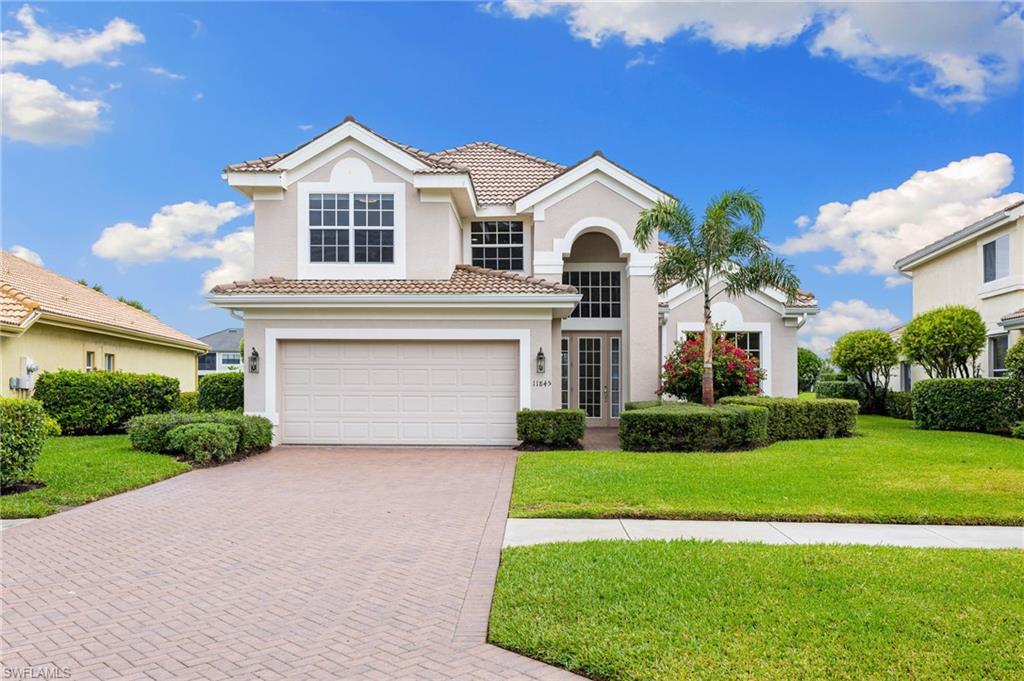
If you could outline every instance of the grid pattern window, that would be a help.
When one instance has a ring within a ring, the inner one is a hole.
[[[523,223],[519,221],[487,221],[471,223],[471,257],[472,265],[506,271],[522,271],[524,267],[524,236]]]
[[[617,271],[563,271],[562,283],[574,286],[583,297],[571,314],[571,318],[621,318],[621,273]]]
[[[580,337],[578,341],[578,386],[579,408],[585,410],[587,417],[598,418],[602,417],[602,339],[598,337]]]
[[[620,415],[621,393],[621,339],[613,336],[610,340],[610,381],[611,385],[610,396],[610,416],[617,419]]]
[[[989,354],[990,376],[997,378],[1006,377],[1008,373],[1006,366],[1006,358],[1009,346],[1009,334],[1003,334],[1001,335],[993,336],[989,338]]]
[[[563,337],[561,340],[561,408],[565,409],[569,409],[570,393],[570,378],[569,374],[570,368],[570,342],[568,338]]]
[[[745,352],[748,356],[757,361],[758,366],[762,366],[761,332],[726,332],[721,334],[729,341]]]
[[[115,371],[115,355],[107,352],[104,356],[104,370],[110,372]]]
[[[241,362],[241,353],[229,353],[221,353],[221,363],[228,365],[239,365]]]
[[[1009,276],[1010,251],[1009,234],[983,244],[984,279],[985,283],[1004,278]]]
[[[212,352],[208,352],[198,357],[198,370],[203,371],[216,371],[216,353]]]
[[[309,195],[310,263],[394,263],[394,251],[395,200],[393,194],[350,194],[314,193]]]

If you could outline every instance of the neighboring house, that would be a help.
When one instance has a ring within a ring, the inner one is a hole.
[[[1007,350],[1021,335],[1024,324],[1024,200],[1007,207],[897,261],[896,268],[912,280],[914,316],[943,305],[962,304],[978,310],[987,327],[988,338],[980,360],[980,375],[998,378],[1006,374],[1005,359]],[[915,380],[926,377],[923,368],[915,366],[912,373]]]
[[[255,202],[255,264],[253,280],[222,284],[212,289],[211,302],[245,317],[245,411],[268,415],[284,443],[507,444],[515,442],[515,411],[522,408],[582,407],[590,425],[614,425],[625,401],[654,398],[659,385],[661,357],[670,342],[701,318],[687,290],[670,290],[660,297],[653,280],[658,244],[640,250],[631,238],[640,211],[669,195],[597,152],[569,167],[486,141],[431,153],[395,142],[349,119],[290,152],[227,166],[224,179]],[[737,300],[720,299],[714,315],[762,358],[769,373],[765,388],[774,394],[796,394],[796,328],[817,309],[810,296],[792,303],[776,291]],[[248,364],[258,355],[256,373]]]
[[[913,382],[912,367],[910,363],[901,360],[899,364],[890,372],[890,390],[901,392],[907,392],[911,391]],[[907,324],[902,324],[888,330],[888,333],[892,339],[898,343]]]
[[[0,336],[3,389],[5,395],[28,396],[39,372],[63,369],[121,371],[137,373],[153,372],[177,378],[183,391],[195,390],[197,381],[196,358],[208,349],[203,343],[165,324],[152,315],[6,252],[0,250]]]
[[[199,376],[215,373],[222,373],[242,370],[242,350],[243,328],[230,328],[201,337],[199,340],[209,346],[210,351],[198,358],[198,370]]]

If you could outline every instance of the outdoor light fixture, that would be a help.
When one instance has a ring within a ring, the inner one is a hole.
[[[250,355],[248,360],[249,372],[255,374],[259,373],[259,355],[256,349],[252,348]]]
[[[545,356],[542,347],[538,352],[536,358],[536,370],[538,374],[543,374],[545,371]]]

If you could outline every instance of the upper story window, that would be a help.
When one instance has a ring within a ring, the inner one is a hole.
[[[563,283],[574,286],[583,297],[571,314],[571,318],[621,318],[621,273],[617,271],[564,271],[562,279]]]
[[[492,269],[520,271],[524,269],[524,236],[523,221],[488,221],[486,222],[472,222],[471,227],[471,256],[473,265]]]
[[[310,193],[309,198],[308,213],[309,225],[310,261],[316,263],[394,263],[394,251],[395,200],[393,194]]]
[[[983,245],[984,284],[1009,276],[1010,252],[1010,242],[1009,235],[1005,235]]]

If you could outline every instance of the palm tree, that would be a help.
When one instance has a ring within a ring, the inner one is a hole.
[[[784,292],[792,299],[797,293],[799,282],[788,263],[772,255],[769,245],[760,234],[765,218],[765,209],[755,194],[741,189],[723,192],[707,205],[702,221],[698,225],[690,208],[674,200],[664,200],[642,211],[634,233],[634,241],[639,248],[646,250],[652,240],[663,234],[670,240],[662,249],[661,256],[655,270],[655,282],[660,291],[677,282],[702,289],[704,304],[702,403],[708,406],[714,405],[714,392],[712,363],[713,335],[711,304],[718,295],[739,296],[771,286]]]

